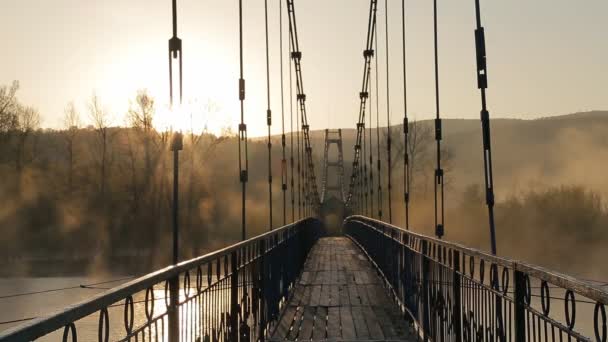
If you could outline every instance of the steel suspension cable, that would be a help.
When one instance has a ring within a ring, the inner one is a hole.
[[[284,87],[283,64],[283,35],[282,12],[282,3],[283,2],[279,1],[279,26],[280,54],[280,72],[281,104],[281,111],[282,133],[281,139],[282,149],[281,174],[282,183],[283,203],[283,225],[287,225],[287,207],[286,202],[287,180],[288,176],[287,175],[286,146],[285,124],[284,105]]]
[[[266,66],[267,100],[267,109],[266,114],[268,134],[268,139],[267,143],[268,151],[268,173],[269,195],[269,230],[273,230],[272,186],[272,147],[271,136],[272,114],[270,107],[270,74],[269,51],[269,41],[268,18],[268,0],[265,0],[264,4],[265,16],[265,32],[266,54]]]
[[[365,208],[365,215],[368,216],[369,214],[368,210],[369,208],[368,202],[369,188],[368,184],[367,163],[367,141],[366,136],[367,136],[365,127],[364,125],[362,130],[363,136],[363,155],[362,162],[363,160],[362,176],[364,180],[364,186]],[[365,119],[364,122],[365,124]]]
[[[183,149],[183,142],[181,133],[177,132],[173,135],[170,148],[173,152],[173,198],[172,203],[173,207],[172,214],[172,223],[173,229],[172,234],[173,240],[172,242],[173,254],[172,258],[173,264],[177,264],[179,260],[179,205],[179,151]],[[179,103],[181,107],[183,100],[183,59],[182,40],[177,35],[177,7],[176,0],[172,0],[172,18],[173,34],[169,41],[169,60],[170,106],[172,111],[174,103],[173,78],[173,60],[178,58],[179,68],[178,78],[179,94]]]
[[[363,76],[361,88],[359,95],[360,101],[359,114],[356,128],[357,132],[354,150],[354,154],[352,170],[349,187],[349,194],[347,198],[347,207],[352,207],[353,196],[357,202],[356,204],[359,210],[364,209],[364,173],[367,170],[360,166],[365,163],[365,155],[361,161],[361,148],[363,144],[365,125],[365,116],[367,108],[367,102],[369,95],[371,69],[371,65],[374,55],[374,51],[373,47],[376,27],[376,22],[377,0],[371,0],[368,19],[368,27],[366,39],[366,46],[363,52],[364,61]]]
[[[369,158],[368,165],[369,163],[370,195],[370,216],[373,218],[375,214],[374,207],[374,193],[373,162],[373,136],[372,132],[373,124],[373,98],[371,89],[374,87],[370,87],[370,110],[368,134],[369,138]]]
[[[300,110],[301,116],[303,139],[303,145],[307,176],[305,181],[308,182],[306,189],[307,201],[311,213],[319,210],[319,194],[316,179],[312,151],[312,147],[310,141],[309,128],[305,103],[306,101],[306,95],[304,92],[301,63],[302,53],[299,48],[295,9],[293,0],[286,0],[289,17],[290,27],[290,37],[292,49],[291,56],[293,60],[296,79],[296,88],[297,98]]]
[[[292,68],[291,70],[292,62],[289,58],[289,65],[290,63],[289,72],[289,97],[290,99],[289,103],[290,107],[290,157],[291,175],[291,179],[290,183],[291,187],[291,198],[292,216],[291,221],[295,223],[295,193],[294,168],[294,137],[293,114],[293,99],[292,76]],[[289,50],[291,50],[291,43],[289,43]],[[298,146],[299,148],[299,141]]]
[[[297,134],[297,163],[298,185],[298,213],[300,220],[302,217],[302,203],[303,205],[302,198],[302,174],[301,161],[302,163],[301,154],[301,148],[300,125],[300,113],[298,108],[296,108],[296,122],[297,126],[296,130]]]
[[[383,206],[382,195],[382,187],[381,166],[380,153],[381,149],[380,142],[379,107],[379,97],[378,74],[378,62],[376,58],[375,63],[375,88],[377,96],[376,105],[376,130],[377,162],[377,175],[378,180],[377,197],[378,215],[378,219],[382,221],[382,210]],[[375,42],[375,48],[377,52],[378,50],[377,38]]]
[[[385,38],[386,60],[386,80],[387,120],[387,169],[388,175],[387,188],[389,220],[389,223],[392,223],[392,201],[391,197],[392,189],[392,183],[391,146],[392,141],[391,136],[390,111],[390,92],[389,63],[389,47],[388,24],[388,0],[385,0]]]
[[[240,66],[239,87],[240,115],[238,151],[239,153],[239,175],[242,186],[242,240],[246,240],[246,184],[248,181],[248,146],[247,127],[244,120],[245,81],[244,77],[243,54],[243,21],[242,0],[239,0],[239,62]]]
[[[443,169],[441,167],[441,151],[442,129],[442,124],[440,114],[439,78],[438,41],[437,12],[437,0],[434,0],[433,16],[434,22],[434,57],[435,79],[435,99],[436,111],[435,128],[436,150],[436,163],[437,167],[435,171],[434,193],[435,215],[435,235],[440,239],[444,234],[444,179]]]
[[[407,104],[407,79],[406,56],[406,32],[405,9],[405,0],[402,0],[402,39],[403,73],[403,87],[404,109],[403,129],[404,137],[404,190],[405,212],[405,226],[406,230],[409,230],[409,213],[410,191],[409,149],[408,145],[409,133],[408,107]]]
[[[300,116],[300,110],[299,105],[296,109],[296,118],[297,146],[297,163],[298,185],[298,216],[300,220],[302,217],[302,207],[303,203],[302,198],[303,193],[302,178],[302,172],[301,161],[302,163],[301,154],[301,148],[300,125],[301,121]],[[291,20],[289,22],[289,30],[290,38],[293,34],[292,29],[293,31]],[[292,41],[293,40],[289,39],[290,55],[294,49]],[[290,57],[290,65],[293,65],[295,74],[295,66],[294,59]]]
[[[476,46],[477,71],[478,89],[480,89],[481,101],[482,106],[481,113],[481,118],[483,141],[484,174],[486,198],[486,202],[488,209],[488,214],[491,243],[491,251],[494,256],[497,252],[494,213],[494,192],[492,162],[490,124],[490,117],[487,108],[486,98],[487,80],[487,67],[486,58],[485,35],[484,28],[481,23],[481,19],[480,0],[475,0],[476,22],[475,38]]]

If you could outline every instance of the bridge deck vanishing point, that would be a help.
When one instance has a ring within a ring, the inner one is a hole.
[[[382,280],[366,256],[348,237],[327,237],[320,239],[310,251],[300,279],[292,295],[272,336],[271,341],[300,340],[325,340],[372,341],[377,340],[388,341],[414,341],[415,337],[410,337],[407,324],[395,303],[388,296]]]

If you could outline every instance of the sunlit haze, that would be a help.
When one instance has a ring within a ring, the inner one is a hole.
[[[43,127],[62,128],[63,109],[69,101],[74,101],[86,122],[86,102],[94,91],[111,113],[115,126],[124,124],[124,115],[137,90],[145,88],[156,98],[160,121],[165,121],[168,96],[167,42],[171,34],[170,0],[136,0],[132,1],[20,0],[3,3],[0,29],[4,37],[0,84],[8,84],[15,79],[21,82],[19,98],[41,110]],[[567,0],[483,1],[484,21],[487,34],[489,73],[489,106],[494,117],[533,118],[608,107],[605,82],[608,77],[608,68],[603,67],[608,59],[608,23],[605,19],[608,3],[602,0],[575,2]],[[311,129],[330,127],[353,127],[357,113],[368,4],[365,0],[308,0],[296,2],[304,78]],[[215,2],[178,0],[179,18],[178,34],[184,41],[184,103],[190,110],[169,126],[217,132],[228,126],[234,128],[238,120],[238,41],[237,0]],[[474,1],[439,1],[439,13],[441,101],[442,115],[447,118],[476,118],[479,110],[474,67]],[[434,113],[432,50],[432,1],[407,1],[408,36],[407,47],[410,115],[418,119],[430,118]],[[245,75],[247,90],[245,113],[250,135],[259,136],[265,133],[266,88],[263,1],[245,1]],[[391,115],[397,123],[403,114],[400,21],[400,1],[391,0],[389,18]],[[279,0],[271,0],[270,4],[271,95],[274,133],[280,132],[279,33]],[[381,111],[385,108],[385,62],[379,64]],[[379,30],[379,60],[384,61],[384,30]],[[285,95],[289,92],[288,59],[284,58]],[[284,53],[287,58],[287,20],[284,16]],[[383,0],[379,4],[379,20],[383,20],[384,6]],[[289,101],[286,96],[285,109],[288,118]]]

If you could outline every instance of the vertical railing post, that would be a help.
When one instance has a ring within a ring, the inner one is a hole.
[[[422,240],[422,255],[421,253],[422,261],[422,294],[423,322],[423,334],[425,342],[429,339],[428,335],[430,331],[430,319],[431,311],[429,300],[429,278],[430,268],[428,255],[428,243],[426,240]]]
[[[231,282],[230,305],[231,309],[230,320],[230,331],[231,341],[238,341],[238,312],[239,314],[238,302],[239,298],[238,297],[238,257],[236,250],[231,253]]]
[[[266,242],[265,238],[261,239],[259,244],[260,248],[259,255],[260,253],[260,265],[259,269],[260,279],[259,278],[260,288],[259,290],[260,294],[260,304],[259,331],[260,335],[259,337],[259,341],[265,341],[266,313],[266,307],[265,302],[267,298],[265,286],[267,274],[266,265]]]
[[[461,291],[460,264],[460,252],[456,250],[452,250],[453,279],[453,289],[452,287],[454,301],[452,311],[453,315],[452,319],[455,342],[462,342],[462,333],[461,324],[462,314]]]
[[[169,342],[179,342],[179,282],[179,275],[177,275],[169,281],[169,287],[170,305],[168,309],[168,314]]]
[[[526,283],[525,274],[521,272],[514,269],[514,280],[515,284],[514,297],[515,313],[514,311],[515,327],[515,342],[524,342],[526,338],[526,328],[525,324],[526,320],[525,315],[526,306],[525,302],[526,290]]]

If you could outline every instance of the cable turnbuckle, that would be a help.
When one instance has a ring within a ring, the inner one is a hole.
[[[169,51],[172,55],[174,59],[178,57],[178,52],[181,53],[182,49],[182,43],[181,39],[175,36],[169,40]]]
[[[475,30],[476,54],[477,60],[477,67],[478,89],[487,89],[487,72],[486,53],[485,36],[485,32],[483,27],[480,27]]]

